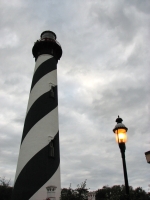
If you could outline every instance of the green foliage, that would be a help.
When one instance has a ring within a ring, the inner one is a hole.
[[[139,187],[134,190],[130,191],[131,195],[131,197],[133,200],[137,200],[135,199],[140,200],[150,200],[150,194],[145,192],[141,187]]]
[[[73,190],[70,185],[69,189],[65,188],[63,188],[61,192],[61,196],[60,200],[87,200],[88,198],[88,189],[86,187],[86,179],[84,182],[79,185],[77,185],[77,188]]]
[[[121,185],[115,185],[111,187],[108,186],[104,186],[103,188],[96,191],[96,200],[129,200],[127,199],[134,200],[150,200],[150,194],[145,192],[142,188],[139,187],[135,189],[132,189],[134,188],[130,186],[129,189],[130,193],[130,197],[127,196],[125,192],[125,186],[123,185],[119,186]]]
[[[11,197],[13,188],[11,187],[10,186],[10,180],[8,181],[7,182],[5,178],[1,178],[0,176],[0,200],[11,200]]]
[[[104,187],[96,191],[96,200],[129,200],[125,193],[125,186],[123,185],[115,185],[111,187],[107,186],[102,186]],[[76,189],[72,189],[71,186],[67,189],[68,188],[63,188],[61,192],[61,196],[60,200],[88,200],[88,190],[86,187],[86,179],[84,182],[78,185]],[[10,187],[10,181],[8,181],[4,178],[1,178],[0,176],[0,200],[11,200],[12,191],[13,189],[14,188]],[[141,187],[134,189],[130,185],[129,189],[130,193],[130,200],[150,200],[150,193],[146,193]]]
[[[146,193],[141,187],[134,189],[130,185],[129,189],[130,193],[130,197],[127,196],[125,190],[125,186],[123,185],[115,185],[111,187],[107,186],[102,186],[104,187],[96,191],[96,200],[150,200],[150,193]],[[88,198],[88,190],[86,187],[86,181],[85,181],[79,185],[77,185],[77,188],[73,190],[70,185],[69,189],[65,188],[62,189],[61,194],[61,199],[59,200],[87,200]]]

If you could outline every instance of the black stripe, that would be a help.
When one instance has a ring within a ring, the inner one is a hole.
[[[51,178],[58,168],[59,166],[60,161],[59,150],[59,133],[57,133],[54,139],[54,146],[55,156],[56,157],[52,158],[48,156],[49,145],[48,145],[45,147],[34,156],[25,166],[19,175],[16,181],[13,192],[12,200],[29,200],[45,183]],[[45,187],[45,197],[47,193],[46,188]]]
[[[31,107],[27,114],[24,125],[24,128],[21,143],[21,145],[25,137],[29,131],[37,122],[54,109],[58,106],[57,95],[57,86],[56,86],[52,89],[54,89],[54,98],[50,97],[50,91],[49,91],[45,93],[37,99]]]
[[[38,81],[40,79],[45,75],[50,72],[56,69],[57,65],[57,62],[55,58],[53,57],[49,59],[42,63],[35,72],[33,78],[31,86],[31,90]]]

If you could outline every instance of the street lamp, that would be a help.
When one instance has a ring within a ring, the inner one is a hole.
[[[146,151],[148,152],[145,152],[145,154],[147,162],[148,163],[150,164],[150,151]]]
[[[125,155],[125,151],[126,147],[125,144],[127,140],[127,136],[126,131],[127,133],[128,129],[122,122],[123,121],[118,115],[118,118],[116,120],[117,123],[114,129],[113,128],[113,132],[114,132],[116,136],[116,140],[119,146],[121,153],[123,165],[124,177],[126,192],[127,195],[129,195],[129,190],[128,179],[126,166]]]

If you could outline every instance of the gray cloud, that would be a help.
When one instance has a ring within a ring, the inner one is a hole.
[[[149,26],[150,20],[149,9],[150,5],[148,1],[112,1],[77,1],[71,2],[67,0],[65,2],[59,1],[38,1],[34,2],[21,0],[15,0],[8,4],[1,0],[0,24],[1,25],[0,42],[0,48],[1,52],[0,59],[0,107],[1,111],[0,116],[0,156],[1,172],[0,177],[4,176],[11,179],[13,184],[24,120],[32,77],[34,66],[34,60],[32,57],[32,47],[35,41],[39,38],[42,31],[50,29],[56,33],[63,49],[63,55],[58,65],[59,107],[60,135],[61,165],[62,187],[68,187],[71,182],[73,187],[87,179],[88,188],[95,190],[104,185],[124,184],[123,176],[121,156],[112,131],[115,125],[115,120],[118,114],[123,118],[125,125],[129,128],[126,155],[129,178],[129,183],[134,187],[141,186],[146,190],[149,183],[147,172],[149,169],[145,159],[144,152],[149,150],[149,121],[150,117],[149,90],[149,81],[150,73],[149,66],[150,62],[149,55]]]

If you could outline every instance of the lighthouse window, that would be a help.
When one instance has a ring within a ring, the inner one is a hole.
[[[49,144],[49,155],[50,157],[54,157],[54,141],[52,139],[51,142]]]
[[[54,86],[51,85],[50,92],[50,97],[54,98]]]

